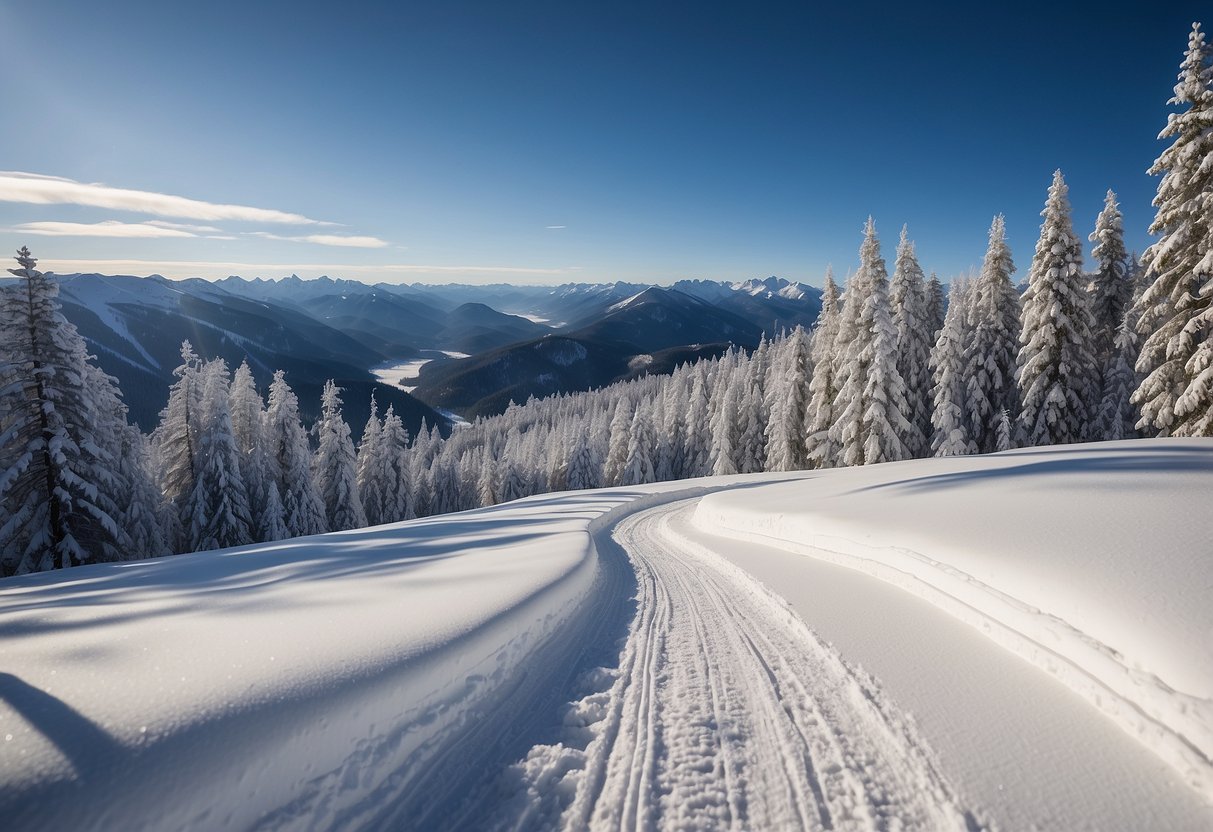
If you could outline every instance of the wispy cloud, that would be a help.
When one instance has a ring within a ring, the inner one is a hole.
[[[368,265],[327,263],[295,263],[275,264],[216,261],[106,260],[97,260],[44,258],[40,260],[42,267],[61,273],[98,271],[103,273],[148,274],[154,273],[184,276],[226,276],[232,274],[241,274],[248,277],[257,276],[297,274],[328,274],[334,276],[354,276],[361,275],[381,277],[396,274],[469,275],[512,275],[542,277],[574,274],[580,271],[580,267],[565,267],[551,268],[520,266],[393,264]]]
[[[18,224],[7,230],[16,233],[44,236],[107,237],[116,238],[195,238],[196,234],[178,227],[168,227],[154,223],[126,223],[115,221],[106,221],[94,223],[43,221]]]
[[[309,243],[339,247],[368,248],[383,248],[391,245],[386,241],[370,236],[317,234],[296,236],[280,235],[267,232],[248,232],[246,235],[271,240]]]
[[[190,232],[197,234],[222,233],[222,229],[212,226],[175,223],[161,220],[149,220],[144,224],[148,225]]]
[[[549,225],[544,227],[548,230],[556,230],[565,229],[568,227],[565,225]]]
[[[0,201],[30,204],[69,204],[135,212],[157,216],[180,218],[212,222],[227,220],[302,225],[334,225],[298,214],[276,210],[230,204],[213,203],[179,196],[149,191],[118,188],[96,183],[84,183],[65,178],[22,172],[0,171]]]

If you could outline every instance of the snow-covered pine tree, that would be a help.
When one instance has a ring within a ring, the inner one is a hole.
[[[602,467],[594,457],[592,444],[587,431],[581,430],[574,433],[574,443],[570,456],[568,471],[568,489],[573,490],[579,490],[599,487],[600,482],[599,473]]]
[[[717,410],[712,427],[712,445],[711,449],[712,467],[712,474],[716,476],[735,474],[739,472],[736,463],[736,454],[740,439],[737,395],[737,391],[729,376],[723,374],[715,390],[721,401]]]
[[[701,360],[695,364],[692,370],[689,397],[685,411],[683,469],[682,477],[691,478],[711,475],[711,442],[709,388],[707,369],[708,362]]]
[[[121,450],[118,456],[119,476],[127,485],[126,499],[118,505],[119,515],[117,521],[130,539],[129,558],[136,559],[155,557],[172,553],[163,528],[164,506],[161,493],[156,486],[149,441],[136,426],[127,424],[122,431]]]
[[[934,385],[932,423],[933,427],[932,452],[937,457],[976,453],[976,446],[969,434],[969,426],[966,414],[968,409],[964,354],[967,340],[966,323],[969,301],[965,294],[972,289],[961,278],[952,282],[949,303],[944,325],[940,332],[931,356]]]
[[[121,559],[129,541],[114,519],[119,514],[104,483],[112,481],[117,465],[93,427],[99,410],[84,340],[60,312],[57,282],[39,271],[27,247],[17,252],[18,269],[9,269],[21,281],[0,291],[0,505],[5,510],[0,527],[0,576],[72,566],[83,562]]]
[[[811,370],[808,353],[808,338],[803,328],[798,326],[772,349],[767,394],[770,411],[766,434],[767,471],[792,471],[804,469],[807,465],[806,442]]]
[[[941,282],[936,274],[932,273],[926,284],[926,318],[932,334],[931,339],[933,344],[944,324],[946,312],[946,295]]]
[[[739,473],[754,473],[764,471],[766,462],[765,441],[766,421],[764,411],[763,394],[755,373],[750,367],[741,380],[746,390],[739,403],[739,416],[741,428],[737,457]]]
[[[813,468],[825,468],[834,466],[838,450],[830,440],[829,433],[834,420],[833,404],[837,394],[835,373],[838,332],[840,324],[839,293],[831,266],[827,271],[822,298],[822,307],[812,334],[810,353],[813,368],[810,384],[810,399],[806,416],[806,463]]]
[[[283,508],[284,525],[291,537],[323,533],[326,529],[324,504],[316,491],[311,474],[311,453],[306,432],[300,422],[297,398],[286,381],[284,371],[277,370],[269,389],[269,401],[266,419],[266,445],[275,464],[276,485]]]
[[[970,290],[973,296],[969,299],[975,325],[971,338],[964,347],[963,365],[959,375],[966,385],[965,401],[968,436],[979,454],[996,451],[998,443],[998,425],[1004,411],[1013,414],[1019,412],[1018,389],[1015,382],[1016,358],[1021,327],[1019,296],[1011,279],[1015,269],[1006,239],[1004,216],[994,217],[989,233],[989,242],[979,277]]]
[[[1194,24],[1170,105],[1184,109],[1171,115],[1159,138],[1174,139],[1149,170],[1150,175],[1162,175],[1154,202],[1157,212],[1149,231],[1162,237],[1147,249],[1142,258],[1150,282],[1137,305],[1138,331],[1145,336],[1136,369],[1143,378],[1132,399],[1141,408],[1140,428],[1166,436],[1213,436],[1213,64],[1213,54],[1198,23]]]
[[[1139,416],[1131,397],[1139,381],[1133,366],[1138,353],[1136,333],[1131,323],[1131,311],[1127,311],[1117,332],[1112,359],[1108,363],[1103,376],[1102,395],[1096,418],[1096,438],[1111,440],[1135,438],[1139,436],[1136,426]]]
[[[1028,288],[1022,299],[1023,325],[1017,362],[1017,379],[1022,404],[1017,427],[1017,441],[1020,447],[1079,442],[1088,437],[1091,405],[1099,400],[1099,379],[1092,350],[1090,302],[1082,270],[1082,244],[1073,231],[1067,185],[1059,169],[1054,175],[1042,215],[1043,223],[1029,273]]]
[[[634,413],[628,439],[627,455],[620,476],[621,485],[639,485],[654,482],[655,478],[651,452],[657,441],[649,409],[643,405],[637,407]]]
[[[1102,372],[1113,360],[1116,334],[1133,299],[1133,284],[1128,270],[1129,264],[1123,236],[1123,219],[1113,191],[1108,189],[1104,207],[1097,219],[1095,229],[1088,239],[1095,244],[1091,254],[1099,266],[1091,276],[1088,289],[1091,299],[1093,326],[1093,351]]]
[[[932,411],[930,357],[934,337],[928,317],[925,277],[916,257],[915,246],[908,238],[908,228],[903,226],[897,252],[894,272],[890,284],[890,301],[897,334],[896,355],[898,370],[905,384],[908,409],[905,415],[910,427],[904,437],[907,451],[912,458],[927,456],[930,449],[931,419]]]
[[[223,359],[216,359],[207,363],[200,372],[201,395],[196,434],[196,474],[193,489],[184,504],[182,523],[186,551],[204,551],[248,544],[252,542],[252,522],[248,496],[240,471],[240,455],[233,432],[229,409],[228,371]]]
[[[394,405],[390,405],[385,413],[380,443],[380,467],[377,477],[382,498],[380,523],[404,521],[416,516],[414,497],[418,489],[409,449],[410,436],[401,419],[394,411]],[[428,442],[431,449],[441,445],[441,438],[431,435]]]
[[[621,477],[624,465],[627,459],[629,438],[633,417],[633,407],[625,395],[616,403],[613,417],[610,424],[607,451],[603,466],[603,483],[609,486],[622,484]]]
[[[357,449],[356,479],[368,526],[376,526],[383,523],[383,489],[376,474],[381,468],[381,446],[382,423],[378,415],[378,408],[376,399],[372,391],[370,406],[370,414]]]
[[[276,495],[271,499],[270,495],[272,475],[264,438],[265,407],[246,359],[235,371],[229,389],[229,407],[232,423],[232,430],[240,457],[240,470],[249,501],[253,525],[251,529],[254,541],[261,542],[281,539],[286,536],[283,524],[281,501]]]
[[[855,337],[845,354],[836,406],[837,420],[830,438],[838,445],[840,462],[845,465],[871,464],[908,458],[908,453],[903,438],[909,430],[905,385],[896,364],[896,334],[889,306],[888,279],[873,220],[868,218],[860,251],[860,267],[845,300],[846,307],[858,304],[853,320]]]
[[[153,434],[158,477],[164,499],[175,511],[177,532],[182,533],[189,524],[184,505],[193,492],[196,476],[197,452],[197,435],[200,419],[202,387],[200,376],[202,363],[187,339],[181,346],[182,364],[173,370],[176,381],[171,385],[167,404],[160,414],[159,422]],[[177,552],[186,549],[186,541],[174,537],[168,541]]]
[[[316,489],[324,503],[327,526],[330,531],[341,531],[365,527],[367,521],[357,484],[357,460],[350,430],[342,415],[340,389],[331,379],[325,382],[322,393],[320,419],[317,426],[318,445],[313,464]]]

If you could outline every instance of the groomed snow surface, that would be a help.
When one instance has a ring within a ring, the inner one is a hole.
[[[1151,440],[1042,449],[819,472],[756,475],[537,497],[489,509],[241,549],[27,576],[0,582],[0,826],[6,829],[975,829],[1213,829],[1213,514],[1213,440]]]

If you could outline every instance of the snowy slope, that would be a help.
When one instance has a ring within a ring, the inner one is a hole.
[[[0,581],[0,816],[6,829],[757,828],[1211,828],[1200,758],[1208,714],[1211,441],[1185,440],[1092,445],[821,472],[752,475],[537,497],[507,505],[385,527],[140,563],[101,565]]]
[[[1213,488],[1213,440],[1154,440],[1021,450],[987,457],[957,457],[825,472],[802,482],[705,497],[696,511],[696,526],[711,533],[764,542],[849,566],[922,596],[1058,678],[1151,749],[1213,803],[1213,571],[1213,517],[1207,507]]]

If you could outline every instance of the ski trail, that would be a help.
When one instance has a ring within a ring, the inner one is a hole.
[[[779,599],[735,566],[679,533],[695,501],[680,501],[627,517],[614,528],[613,538],[632,561],[638,580],[637,612],[610,683],[572,706],[567,724],[588,730],[571,733],[566,745],[537,747],[515,770],[527,795],[522,812],[500,820],[500,828],[552,828],[600,830],[781,829],[973,829],[981,824],[963,808],[910,721],[885,699],[871,677],[848,665]]]

